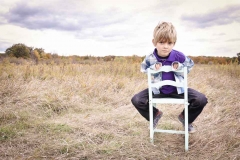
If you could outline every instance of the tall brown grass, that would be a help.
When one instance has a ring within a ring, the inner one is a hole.
[[[28,64],[20,65],[14,65],[10,63],[1,63],[0,69],[0,159],[99,159],[233,159],[240,159],[240,112],[239,108],[240,66],[235,64],[229,65],[196,65],[189,75],[189,86],[205,94],[209,102],[202,113],[193,124],[199,132],[190,135],[190,147],[188,152],[184,152],[184,135],[178,135],[155,133],[155,145],[150,144],[148,122],[140,116],[131,103],[131,97],[136,93],[147,87],[147,76],[139,71],[140,63],[129,64],[123,61],[113,61],[111,62],[100,62],[83,64],[53,65],[32,65]],[[182,129],[181,125],[177,120],[177,116],[182,109],[179,105],[163,105],[158,107],[165,112],[158,127]]]

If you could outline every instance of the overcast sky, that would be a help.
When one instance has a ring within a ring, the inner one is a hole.
[[[240,52],[240,0],[156,0],[30,0],[1,0],[0,5],[0,52],[3,52],[14,44],[22,43],[30,47],[42,48],[48,53],[56,53],[59,55],[86,55],[99,56],[114,55],[118,56],[135,55],[143,56],[153,51],[154,47],[152,41],[154,27],[160,22],[165,21],[173,23],[177,31],[177,42],[174,49],[182,52],[187,55],[194,56],[198,56],[202,55],[209,56],[222,56],[233,57]]]

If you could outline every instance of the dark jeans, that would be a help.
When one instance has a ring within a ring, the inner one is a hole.
[[[207,99],[204,94],[201,93],[193,89],[189,88],[188,89],[188,100],[189,104],[188,108],[189,116],[189,123],[192,123],[198,116],[202,111],[205,106],[208,102]],[[146,89],[133,96],[132,100],[131,98],[132,103],[141,115],[149,121],[149,96],[148,89]],[[158,98],[172,97],[173,98],[184,98],[184,94],[180,94],[175,93],[171,94],[165,94],[153,95],[153,97]],[[158,109],[154,107],[153,108],[153,115],[157,115],[156,114],[158,111]],[[183,116],[184,114],[184,109],[182,112]]]

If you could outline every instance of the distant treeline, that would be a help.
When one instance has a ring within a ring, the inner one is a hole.
[[[23,44],[19,43],[20,44],[15,44],[10,47],[6,49],[5,53],[1,54],[0,55],[0,62],[5,62],[18,64],[31,63],[37,64],[41,63],[48,64],[57,64],[68,63],[66,64],[73,63],[92,63],[108,61],[112,61],[129,62],[133,63],[134,62],[141,63],[145,57],[145,56],[141,57],[136,55],[130,56],[115,56],[111,55],[102,57],[93,56],[89,55],[85,56],[80,56],[76,55],[70,56],[61,56],[56,53],[47,53],[43,50],[45,49],[39,48],[29,47]],[[202,56],[189,56],[195,63],[196,64],[225,64],[240,63],[240,53],[236,53],[236,57],[224,57]]]

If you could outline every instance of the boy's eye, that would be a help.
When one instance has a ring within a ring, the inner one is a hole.
[[[159,41],[161,42],[157,42],[161,44],[167,43],[168,45],[172,45],[174,43],[172,42],[163,42]]]

